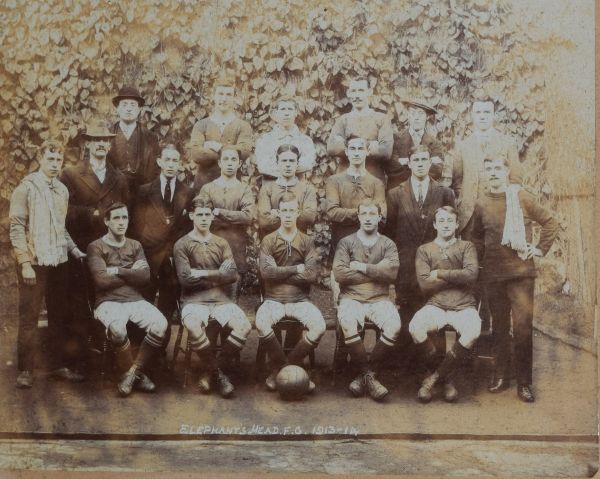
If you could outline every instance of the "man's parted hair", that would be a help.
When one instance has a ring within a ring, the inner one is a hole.
[[[235,83],[235,79],[233,76],[226,74],[220,74],[215,80],[213,84],[213,91],[218,87],[229,87],[234,89],[234,91],[236,86]]]
[[[192,212],[199,208],[208,208],[212,211],[214,208],[213,202],[207,197],[203,196],[197,196],[193,199],[192,204]]]
[[[161,158],[162,156],[164,151],[168,150],[172,150],[177,152],[181,157],[181,154],[175,144],[170,143],[162,146],[160,150],[161,152]]]
[[[506,155],[498,154],[500,155],[490,156],[486,156],[483,161],[484,165],[487,162],[502,161],[505,167],[510,168],[510,164],[507,156]]]
[[[65,147],[60,141],[51,139],[49,140],[45,140],[40,146],[38,150],[41,159],[48,150],[53,153],[56,152],[60,153],[64,155]]]
[[[281,103],[292,103],[294,104],[294,108],[297,110],[299,106],[297,101],[294,97],[286,95],[286,96],[279,97],[272,105],[272,110],[275,110],[279,108]]]
[[[239,149],[232,145],[224,145],[226,146],[222,146],[219,158],[222,158],[225,151],[235,151],[237,154],[239,160],[241,161],[241,152]]]
[[[300,152],[298,148],[294,145],[290,144],[284,144],[279,146],[276,152],[276,160],[279,161],[279,156],[280,154],[288,151],[293,153],[296,154],[297,159],[299,162],[300,156]]]
[[[286,202],[296,202],[299,206],[299,202],[298,199],[295,194],[294,194],[290,192],[286,192],[282,194],[282,195],[279,199],[277,206],[280,207],[281,203]]]
[[[345,141],[345,146],[348,147],[350,141],[357,139],[361,139],[366,147],[367,145],[367,141],[366,139],[362,137],[357,135],[351,134]]]
[[[352,82],[362,82],[362,81],[366,82],[367,86],[367,88],[371,89],[371,84],[368,77],[364,75],[357,75],[350,77],[348,81],[348,85]]]
[[[420,145],[414,145],[410,150],[410,156],[420,152],[426,152],[429,154],[430,154],[430,150],[429,150],[428,146],[427,146],[423,144],[418,144]]]
[[[360,213],[360,210],[361,206],[366,207],[371,207],[375,206],[377,209],[379,215],[383,214],[382,213],[382,207],[380,203],[375,201],[372,199],[363,199],[358,203],[357,208],[357,213]]]
[[[104,219],[108,221],[111,219],[111,212],[118,209],[124,208],[128,210],[128,208],[126,204],[122,202],[114,202],[105,210],[104,215]]]
[[[457,219],[458,219],[458,215],[457,211],[454,207],[450,206],[447,206],[449,205],[437,208],[434,214],[434,222],[438,221],[437,220],[437,216],[439,212],[444,211],[452,215]]]

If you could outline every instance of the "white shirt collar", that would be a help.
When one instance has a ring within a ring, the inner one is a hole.
[[[423,188],[423,194],[425,194],[428,190],[430,182],[430,179],[428,175],[422,180],[418,180],[415,176],[411,175],[410,179],[412,188],[416,192],[419,185]]]
[[[106,175],[106,161],[99,162],[99,161],[93,158],[90,158],[89,162],[92,169],[92,170],[97,177],[100,182],[103,183],[105,179]]]
[[[161,195],[164,199],[164,197],[166,186],[167,178],[161,173],[159,176],[160,180],[161,190]],[[171,198],[172,200],[174,194],[175,188],[176,177],[174,177],[169,180],[170,181],[171,191]]]
[[[271,133],[275,138],[280,140],[289,137],[295,137],[300,136],[301,133],[297,125],[293,125],[291,129],[288,130],[283,128],[281,125],[277,124],[272,129]]]
[[[419,131],[413,130],[410,126],[409,128],[409,133],[415,144],[416,145],[420,145],[425,131],[424,129]]]

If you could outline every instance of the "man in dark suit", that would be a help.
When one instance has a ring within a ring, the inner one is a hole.
[[[151,282],[144,295],[147,301],[154,303],[157,290],[159,293],[158,308],[169,321],[176,307],[177,289],[177,280],[170,261],[174,244],[178,239],[191,230],[191,222],[187,214],[193,195],[192,189],[176,178],[181,168],[181,157],[175,145],[170,144],[162,147],[161,156],[156,160],[160,170],[160,176],[149,183],[139,187],[135,202],[132,229],[132,236],[141,243],[151,270]]]
[[[430,177],[436,181],[440,179],[442,174],[443,154],[441,143],[432,132],[426,129],[428,118],[434,118],[437,111],[432,107],[420,100],[401,100],[407,109],[408,121],[407,127],[394,135],[394,140],[392,156],[386,168],[388,191],[407,180],[411,174],[408,164],[411,151],[415,146],[424,145],[429,149],[431,157]]]
[[[411,172],[409,180],[390,190],[387,195],[388,221],[386,228],[386,235],[395,241],[399,253],[400,267],[396,283],[396,301],[400,308],[400,315],[402,320],[403,332],[407,334],[409,323],[415,312],[423,306],[426,300],[422,294],[417,281],[415,269],[415,260],[418,247],[433,240],[437,236],[433,225],[436,210],[442,206],[455,206],[454,194],[451,189],[441,186],[429,176],[431,164],[430,152],[425,145],[420,145],[414,148],[409,160],[408,166]]]
[[[141,109],[146,102],[137,89],[125,85],[112,100],[120,119],[112,128],[113,135],[110,150],[108,156],[108,162],[126,176],[130,193],[133,197],[138,187],[154,180],[159,175],[159,169],[156,162],[159,152],[158,138],[138,122]]]
[[[85,251],[90,243],[106,233],[106,226],[104,222],[104,213],[109,206],[116,202],[128,203],[129,198],[127,181],[124,175],[110,165],[106,160],[110,145],[110,141],[114,136],[106,126],[97,123],[88,127],[83,136],[89,159],[63,169],[60,179],[68,189],[69,193],[66,227],[79,250]],[[80,261],[70,258],[68,267],[69,271],[69,301],[74,318],[82,318],[72,322],[81,328],[74,333],[86,339],[89,324],[92,320],[88,303],[91,298],[91,289],[86,288],[88,283]],[[89,321],[82,320],[87,317]]]

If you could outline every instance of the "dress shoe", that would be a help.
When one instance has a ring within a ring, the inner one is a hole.
[[[22,389],[31,388],[33,384],[33,378],[32,374],[29,370],[25,370],[20,372],[16,380],[16,387]]]
[[[123,374],[118,385],[118,392],[122,397],[126,397],[130,395],[133,389],[133,387],[138,378],[137,368],[134,366],[127,371]]]
[[[266,389],[272,392],[277,391],[276,378],[278,371],[274,371],[269,374],[265,381]]]
[[[510,382],[508,378],[498,377],[494,376],[491,380],[487,390],[492,393],[497,393],[505,390],[509,388]]]
[[[211,385],[211,378],[210,374],[206,372],[202,372],[200,375],[198,383],[198,389],[199,389],[201,393],[206,394],[210,393],[212,388]]]
[[[387,388],[380,383],[375,377],[374,372],[369,372],[365,374],[365,381],[366,387],[370,397],[375,400],[378,401],[382,400],[389,392]]]
[[[439,377],[437,373],[434,373],[424,379],[418,392],[418,396],[417,397],[419,401],[423,403],[427,403],[431,401],[432,397],[432,391]]]
[[[529,403],[531,403],[535,401],[535,397],[531,389],[531,386],[527,385],[518,385],[517,390],[518,397],[523,401]]]
[[[366,387],[364,374],[361,374],[354,379],[349,385],[348,388],[353,395],[353,396],[358,397],[364,396]]]
[[[447,381],[444,385],[444,397],[445,401],[450,403],[455,402],[458,398],[459,394],[456,388],[452,382],[451,381]]]
[[[235,389],[229,378],[219,369],[217,377],[217,383],[219,390],[220,395],[224,398],[228,398],[231,397]]]
[[[148,393],[152,393],[156,391],[156,386],[145,373],[139,372],[138,376],[138,380],[136,381],[134,386],[137,390]]]
[[[62,367],[52,371],[50,374],[51,378],[64,380],[75,383],[83,382],[85,380],[85,376],[66,367]]]

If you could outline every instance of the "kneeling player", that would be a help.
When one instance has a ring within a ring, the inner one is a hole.
[[[189,214],[194,226],[192,231],[176,242],[174,249],[174,257],[177,274],[182,290],[182,320],[192,340],[191,347],[199,355],[203,368],[198,387],[204,393],[210,392],[212,382],[216,381],[221,397],[230,397],[234,391],[234,387],[229,379],[223,372],[222,368],[230,363],[233,358],[243,346],[250,331],[251,326],[243,311],[232,301],[226,290],[225,286],[236,282],[238,278],[237,270],[229,243],[225,239],[210,233],[210,227],[214,218],[212,202],[198,196],[193,203],[193,211]],[[205,330],[210,319],[217,321],[222,327],[227,326],[232,330],[225,341],[218,362],[215,356]]]
[[[309,301],[310,285],[316,282],[318,274],[318,256],[312,240],[306,235],[297,229],[296,223],[299,213],[298,200],[292,193],[284,193],[281,197],[278,205],[281,224],[277,230],[269,234],[262,240],[260,248],[260,273],[264,284],[265,300],[256,313],[256,324],[261,344],[265,349],[269,356],[273,370],[264,383],[270,391],[276,390],[275,379],[280,369],[287,363],[301,365],[304,359],[318,344],[326,329],[324,318],[318,308]],[[286,317],[298,320],[306,329],[301,338],[286,359],[284,352],[273,331],[273,326]],[[315,385],[310,381],[309,391],[314,390]]]
[[[366,388],[370,396],[376,400],[381,400],[388,394],[388,390],[375,378],[374,367],[380,366],[392,349],[400,332],[401,324],[400,317],[396,308],[389,298],[389,286],[395,281],[399,266],[398,252],[393,240],[378,233],[377,229],[382,217],[380,205],[370,200],[363,200],[357,207],[360,227],[357,232],[345,237],[338,243],[333,264],[333,272],[336,280],[340,285],[340,300],[338,310],[338,320],[343,332],[346,346],[352,359],[359,367],[360,375],[350,383],[349,390],[356,396],[363,396]],[[369,359],[358,331],[364,327],[365,317],[373,322],[381,331],[381,335],[373,350]]]
[[[87,249],[88,265],[95,287],[96,302],[94,316],[103,324],[114,347],[117,366],[123,374],[118,385],[118,392],[123,396],[129,396],[134,386],[145,392],[154,392],[155,386],[143,371],[161,350],[168,325],[165,317],[155,306],[144,300],[142,293],[150,281],[150,270],[140,243],[125,236],[129,221],[127,206],[122,203],[115,203],[106,210],[104,221],[108,229],[107,234],[91,243]],[[134,362],[126,327],[129,320],[147,332]]]
[[[456,239],[455,233],[458,226],[456,210],[448,205],[437,210],[435,214],[434,227],[438,233],[436,239],[419,247],[416,256],[416,269],[418,282],[425,296],[429,296],[427,304],[417,312],[410,323],[409,330],[427,367],[432,370],[432,364],[436,356],[436,349],[428,334],[450,325],[460,336],[436,370],[424,380],[418,394],[418,399],[422,402],[430,402],[432,395],[432,390],[437,382],[444,382],[444,399],[450,403],[457,399],[458,393],[452,381],[453,374],[457,368],[469,355],[470,351],[480,334],[481,321],[476,308],[476,302],[472,290],[478,275],[478,265],[476,249],[473,243]]]

